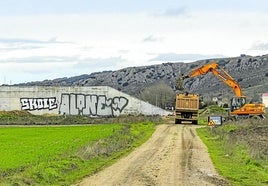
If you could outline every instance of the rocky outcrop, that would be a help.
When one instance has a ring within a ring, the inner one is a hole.
[[[207,60],[202,60],[190,63],[176,62],[178,63],[164,63],[159,65],[155,65],[138,67],[130,67],[115,71],[108,71],[100,72],[68,78],[63,78],[38,82],[32,82],[19,85],[37,85],[48,86],[52,85],[71,86],[109,86],[134,96],[138,96],[143,89],[157,82],[162,81],[169,85],[171,87],[175,89],[176,81],[180,75],[188,72],[192,69],[204,64],[208,63],[214,60],[214,59],[209,59]],[[243,55],[239,57],[215,59],[218,63],[223,68],[235,79],[237,80],[242,88],[253,97],[254,95],[268,90],[267,79],[268,81],[268,55],[258,56],[251,56]],[[197,77],[186,80],[185,83],[186,90],[209,96],[213,95],[220,96],[224,94],[233,94],[231,89],[230,89],[211,74]]]

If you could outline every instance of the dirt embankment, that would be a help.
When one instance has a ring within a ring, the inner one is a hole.
[[[209,157],[206,146],[202,142],[197,135],[195,131],[196,126],[184,125],[159,125],[153,135],[147,142],[127,156],[123,158],[116,163],[100,172],[85,179],[76,186],[109,185],[131,185],[135,186],[140,185],[176,185],[180,186],[191,185],[227,185],[228,183],[218,175]]]

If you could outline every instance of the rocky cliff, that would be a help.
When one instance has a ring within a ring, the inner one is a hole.
[[[192,69],[215,60],[223,68],[238,82],[246,95],[253,99],[259,99],[261,93],[268,91],[268,55],[258,56],[252,56],[242,55],[239,57],[202,60],[189,63],[178,62],[176,63],[164,63],[159,65],[155,65],[138,67],[130,67],[115,71],[106,71],[73,77],[67,78],[62,78],[51,80],[47,80],[39,82],[31,82],[19,85],[30,86],[30,85],[55,86],[110,86],[116,89],[127,93],[134,96],[138,96],[143,89],[153,84],[161,81],[166,83],[171,87],[175,89],[176,81],[181,74],[188,73]],[[232,96],[233,94],[232,90],[211,74],[205,75],[185,80],[185,87],[188,92],[196,92],[205,96],[210,97],[216,96],[220,97]]]

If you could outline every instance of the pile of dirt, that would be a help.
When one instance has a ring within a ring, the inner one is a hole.
[[[255,157],[263,159],[268,159],[268,140],[267,136],[268,132],[268,119],[264,119],[266,120],[253,120],[245,121],[240,124],[239,128],[235,130],[230,133],[230,138],[236,139],[236,141],[240,141],[243,143],[247,144],[251,152],[250,154]]]

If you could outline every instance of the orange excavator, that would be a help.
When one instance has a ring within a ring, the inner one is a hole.
[[[234,92],[236,96],[231,99],[230,108],[230,115],[236,117],[234,118],[241,117],[248,117],[257,116],[263,118],[264,118],[265,108],[264,104],[262,103],[248,103],[246,102],[246,98],[247,97],[243,96],[242,91],[238,83],[222,68],[215,62],[211,62],[213,63],[206,64],[191,71],[190,73],[179,78],[177,84],[178,82],[177,87],[182,85],[181,84],[183,79],[194,77],[201,75],[204,75],[210,72],[230,87],[231,87]]]

